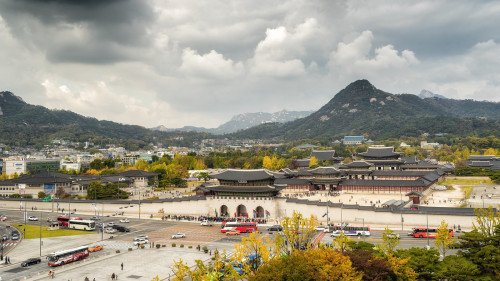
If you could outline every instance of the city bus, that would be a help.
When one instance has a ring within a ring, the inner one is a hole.
[[[59,224],[59,226],[63,226],[68,227],[69,222],[70,218],[65,216],[61,216],[57,217],[57,220]],[[81,220],[81,218],[75,217],[76,218],[72,218],[72,220]]]
[[[341,232],[342,233],[347,236],[370,236],[370,227],[368,226],[354,226],[348,225],[346,226],[334,225],[328,227],[328,231],[326,229],[323,231],[328,232],[330,231],[332,232],[331,236],[334,237],[340,236]]]
[[[71,262],[80,260],[85,258],[89,256],[89,251],[87,246],[83,246],[81,247],[75,248],[52,253],[48,255],[48,265],[53,267],[63,265]]]
[[[415,227],[411,229],[413,231],[408,234],[416,238],[435,238],[437,233],[437,229],[439,228],[433,227]],[[449,229],[449,236],[452,237],[453,237],[453,229]]]
[[[90,231],[95,230],[95,221],[90,220],[74,219],[70,219],[69,222],[68,228],[73,229],[84,230],[88,230]]]
[[[240,233],[244,233],[255,232],[257,231],[257,223],[255,222],[222,222],[221,229],[222,234],[227,232],[225,231],[236,230],[240,231]]]

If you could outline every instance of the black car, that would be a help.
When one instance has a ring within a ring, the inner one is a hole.
[[[41,263],[41,259],[39,258],[30,258],[30,259],[23,261],[21,264],[22,267],[25,267],[30,265],[35,264]]]
[[[282,227],[279,225],[273,225],[269,227],[266,229],[269,231],[282,231]]]
[[[121,232],[130,232],[130,229],[126,227],[122,226],[117,226],[119,227],[114,228]]]

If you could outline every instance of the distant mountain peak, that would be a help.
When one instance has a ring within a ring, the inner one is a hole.
[[[423,89],[418,96],[419,97],[423,99],[427,98],[431,98],[436,97],[434,98],[449,99],[443,95],[435,94],[433,92]]]

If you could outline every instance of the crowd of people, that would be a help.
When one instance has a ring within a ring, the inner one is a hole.
[[[163,217],[162,216],[162,220],[191,221],[198,221],[200,222],[205,220],[213,222],[256,222],[259,224],[266,224],[268,219],[258,218],[235,217],[233,218],[229,217],[217,216],[196,216],[174,215],[167,215]]]

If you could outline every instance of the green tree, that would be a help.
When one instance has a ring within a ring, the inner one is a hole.
[[[446,255],[447,249],[455,242],[455,238],[452,235],[447,223],[443,220],[442,221],[438,229],[437,228],[436,238],[434,242],[435,245],[439,250],[444,258]]]
[[[380,249],[386,253],[392,253],[399,243],[399,239],[394,231],[390,229],[389,229],[387,225],[382,235],[382,238],[383,242],[379,246]]]
[[[344,252],[348,247],[350,243],[350,238],[342,233],[340,233],[332,242],[332,244],[336,249],[342,251],[340,252]]]
[[[418,275],[418,280],[432,280],[435,271],[436,271],[440,261],[439,257],[439,253],[436,249],[432,248],[429,249],[417,247],[413,247],[409,249],[400,249],[396,250],[395,255],[399,258],[410,258],[408,264]]]
[[[475,264],[468,260],[463,257],[457,256],[446,256],[443,260],[439,265],[434,277],[439,280],[455,280],[460,281],[477,280],[476,277],[480,274],[480,270]]]
[[[48,196],[44,193],[46,192],[41,191],[39,192],[38,193],[38,198],[42,198]]]
[[[473,222],[473,228],[481,233],[485,236],[489,236],[493,235],[495,229],[500,223],[500,217],[498,216],[498,212],[493,209],[490,205],[487,209],[482,208],[474,209],[474,213],[476,214],[476,218]]]

